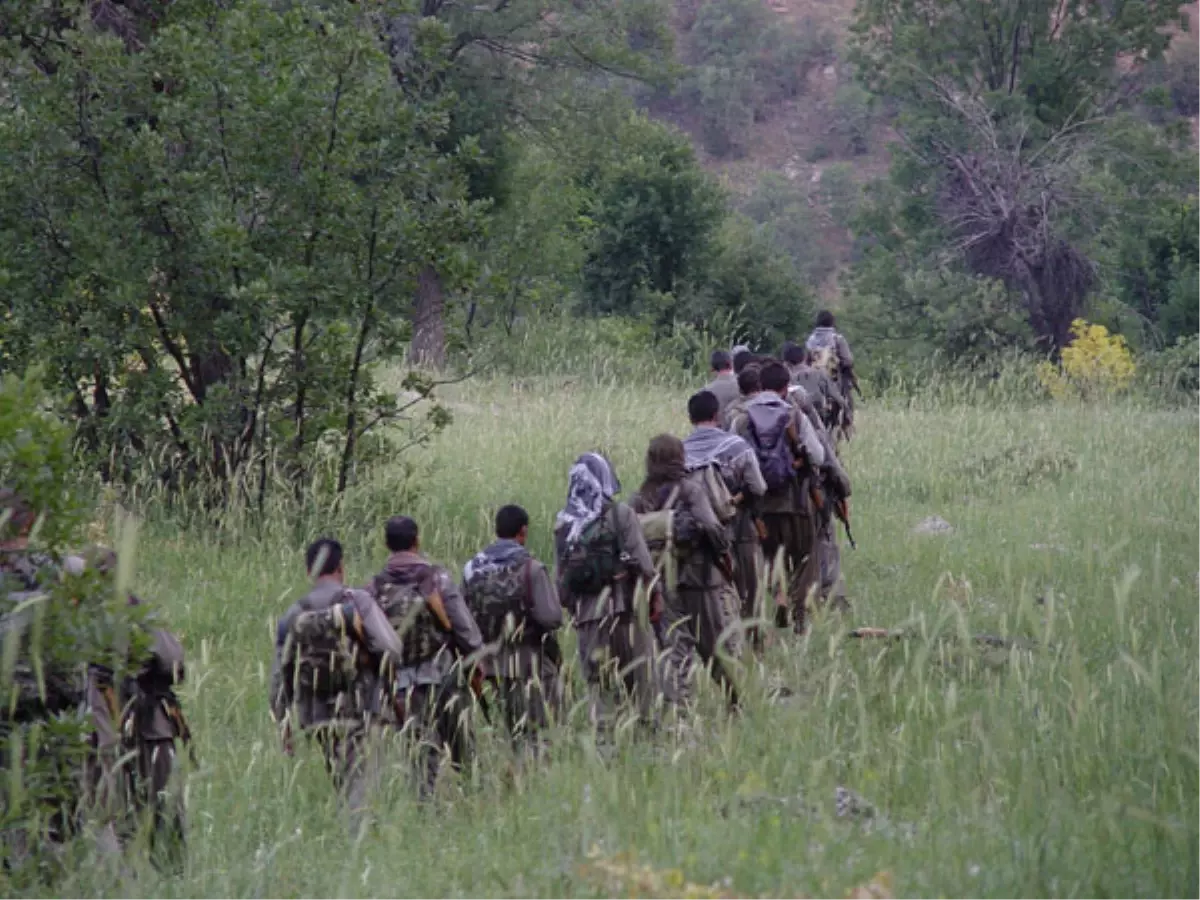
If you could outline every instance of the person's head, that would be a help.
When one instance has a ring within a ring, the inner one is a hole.
[[[826,327],[831,328],[835,327],[835,318],[833,313],[828,310],[822,310],[818,312],[816,319],[816,327]]]
[[[646,456],[646,485],[657,485],[682,480],[686,473],[684,445],[680,439],[670,434],[660,434],[650,441]]]
[[[738,377],[738,385],[740,393],[744,396],[749,397],[761,392],[760,371],[758,365],[751,365],[742,370]]]
[[[35,510],[24,498],[11,489],[0,487],[0,548],[9,549],[22,549],[27,546],[29,537],[37,518]]]
[[[731,354],[725,350],[717,349],[712,352],[710,359],[710,364],[712,371],[719,374],[727,372],[731,370],[733,365]]]
[[[306,566],[309,577],[314,580],[329,579],[340,581],[344,578],[344,563],[342,546],[337,540],[330,538],[320,538],[309,545],[305,554]]]
[[[783,360],[786,365],[791,366],[797,366],[805,363],[806,352],[804,347],[791,342],[788,342],[784,349]]]
[[[777,393],[782,396],[786,395],[790,382],[790,374],[787,369],[782,363],[773,360],[762,367],[760,375],[761,390]]]
[[[412,518],[405,516],[394,516],[387,520],[385,528],[385,540],[388,550],[394,553],[409,551],[416,552],[419,548],[419,532],[417,524]]]
[[[507,540],[514,540],[522,545],[526,543],[528,531],[529,518],[527,512],[521,507],[517,505],[506,505],[497,512],[495,523],[495,531],[497,538]]]
[[[715,394],[707,390],[702,390],[693,395],[688,402],[688,412],[690,421],[694,425],[711,425],[716,423],[719,414],[720,404]]]
[[[733,366],[735,373],[739,374],[744,370],[746,366],[753,362],[754,358],[754,354],[748,349],[740,349],[733,357]]]

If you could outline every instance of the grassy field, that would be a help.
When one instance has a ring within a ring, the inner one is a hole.
[[[414,802],[400,760],[374,808],[379,823],[358,842],[350,839],[317,755],[281,756],[265,702],[273,619],[305,589],[300,554],[310,525],[280,518],[256,527],[235,518],[221,534],[178,533],[153,520],[141,524],[135,587],[165,607],[190,656],[185,696],[201,766],[189,775],[190,861],[183,877],[165,880],[146,866],[120,877],[96,865],[76,871],[56,895],[219,896],[678,895],[697,888],[737,895],[844,896],[855,890],[902,895],[1197,895],[1198,885],[1197,417],[1195,411],[1146,412],[1124,407],[944,407],[879,403],[862,410],[860,436],[847,450],[858,551],[844,553],[853,613],[819,618],[803,642],[781,637],[743,673],[747,711],[739,721],[726,720],[710,684],[703,684],[697,722],[651,742],[623,735],[612,752],[598,752],[584,728],[562,729],[547,765],[513,787],[496,736],[483,733],[477,770],[432,806]],[[479,380],[449,389],[456,422],[421,457],[411,478],[388,473],[358,497],[362,513],[338,529],[356,582],[383,563],[382,515],[403,512],[417,516],[428,554],[456,567],[489,538],[491,514],[502,502],[522,502],[533,516],[534,550],[545,559],[569,463],[584,449],[610,452],[629,495],[637,486],[645,442],[662,429],[685,433],[683,387],[621,387],[614,378]],[[908,626],[910,638],[890,643],[847,640],[851,625]],[[837,817],[833,798],[842,785],[873,804],[874,817]],[[967,639],[978,632],[1027,638],[1022,649],[981,652]],[[948,534],[918,535],[913,526],[935,514],[954,526]]]

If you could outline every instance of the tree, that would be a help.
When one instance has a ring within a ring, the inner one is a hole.
[[[910,224],[919,224],[919,233],[907,232],[906,239],[921,245],[924,263],[933,267],[960,266],[970,273],[1001,280],[1021,302],[1030,325],[1049,347],[1059,349],[1069,340],[1069,327],[1098,283],[1097,263],[1087,244],[1113,211],[1084,189],[1088,173],[1103,165],[1115,149],[1109,141],[1123,110],[1130,106],[1137,81],[1129,72],[1160,57],[1170,38],[1167,26],[1179,19],[1179,2],[1084,2],[1066,5],[1055,0],[934,0],[864,0],[857,13],[854,50],[859,76],[868,88],[900,109],[895,125],[903,141],[891,180],[912,199]]]
[[[333,454],[338,487],[345,488],[364,440],[380,425],[405,417],[405,406],[373,382],[372,362],[396,354],[407,337],[407,300],[421,271],[431,260],[456,281],[468,274],[461,249],[473,233],[478,212],[466,199],[462,162],[473,152],[469,144],[453,155],[437,152],[427,141],[445,131],[452,95],[417,104],[397,88],[374,29],[351,7],[279,9],[264,0],[224,3],[184,0],[172,5],[136,54],[86,20],[40,51],[51,64],[32,66],[32,52],[11,38],[3,46],[8,94],[0,119],[0,152],[9,163],[0,175],[0,257],[11,310],[0,331],[5,365],[18,368],[38,359],[70,399],[82,435],[109,475],[123,474],[150,458],[173,483],[198,476],[226,484],[258,460],[262,491],[267,457],[275,457],[299,489],[311,476],[318,456]],[[414,55],[425,63],[413,77],[435,78],[448,34],[433,21],[414,34]],[[438,411],[416,423],[418,438],[445,418]]]
[[[716,186],[699,167],[688,139],[638,115],[626,121],[616,159],[601,159],[583,178],[592,191],[586,212],[594,232],[582,271],[585,308],[591,313],[652,314],[665,325],[674,317],[674,296],[690,276],[699,272],[716,228],[724,214],[723,198]]]

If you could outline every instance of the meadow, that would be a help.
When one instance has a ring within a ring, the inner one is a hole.
[[[302,745],[293,759],[283,756],[265,702],[274,620],[305,588],[302,547],[320,532],[334,532],[347,546],[350,580],[360,584],[383,563],[382,517],[402,511],[419,519],[425,552],[456,570],[488,539],[496,506],[519,501],[533,517],[531,547],[548,560],[553,516],[563,501],[567,468],[578,453],[598,447],[611,455],[628,497],[640,481],[645,443],[660,430],[685,434],[687,386],[676,377],[629,378],[617,361],[582,374],[478,377],[442,390],[456,421],[431,444],[360,485],[336,520],[279,513],[261,520],[232,508],[219,529],[184,527],[178,509],[147,515],[138,524],[134,583],[138,592],[160,605],[188,648],[188,683],[183,692],[200,765],[188,772],[189,862],[182,876],[170,878],[139,862],[123,873],[97,863],[72,872],[54,895],[206,896],[678,895],[793,896],[1197,896],[1198,888],[1198,511],[1196,409],[1147,409],[1124,403],[1046,405],[983,400],[880,398],[861,409],[859,435],[845,450],[858,550],[843,549],[852,613],[819,615],[803,640],[777,635],[762,658],[743,661],[744,715],[731,721],[703,678],[696,720],[646,741],[626,732],[603,747],[574,719],[557,731],[549,759],[513,782],[502,742],[484,725],[477,766],[426,806],[417,803],[398,757],[373,805],[375,826],[351,840],[318,754]],[[834,797],[841,786],[870,802],[871,814],[838,816]],[[885,641],[848,638],[861,624],[905,630],[904,638]],[[919,535],[913,528],[935,514],[953,530]],[[981,632],[1010,639],[1008,646],[987,648],[972,639]]]

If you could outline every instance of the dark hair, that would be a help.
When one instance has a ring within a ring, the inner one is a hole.
[[[651,439],[646,456],[646,477],[639,491],[643,500],[653,504],[657,489],[667,484],[673,484],[683,479],[686,474],[685,462],[686,458],[685,448],[678,437],[668,434],[661,434]]]
[[[790,374],[785,366],[780,362],[773,360],[763,366],[760,375],[761,386],[764,391],[779,392],[787,389],[790,382]]]
[[[745,368],[738,376],[737,380],[740,393],[744,396],[748,396],[761,390],[760,371],[758,365],[752,365]]]
[[[816,327],[835,327],[835,318],[833,313],[828,310],[822,310],[818,312],[816,319]]]
[[[529,516],[523,508],[517,505],[506,505],[497,512],[495,523],[495,532],[497,537],[501,539],[514,539],[529,523]]]
[[[728,352],[722,349],[717,349],[712,352],[710,359],[710,364],[713,371],[719,372],[729,369],[732,365],[732,358]]]
[[[394,516],[387,521],[385,528],[385,539],[387,547],[391,552],[401,552],[411,550],[417,542],[419,532],[417,524],[412,518],[405,516]]]
[[[343,560],[343,547],[337,540],[330,538],[320,538],[308,546],[305,556],[306,567],[310,577],[314,578],[333,574],[341,567]]]
[[[798,365],[806,361],[806,352],[803,346],[789,342],[785,347],[783,358],[785,363],[789,365]]]
[[[744,370],[746,366],[754,360],[754,354],[748,350],[741,350],[733,358],[733,364],[735,373],[739,374]]]
[[[719,400],[711,391],[701,390],[688,399],[688,412],[690,421],[695,424],[717,420],[720,408]]]

